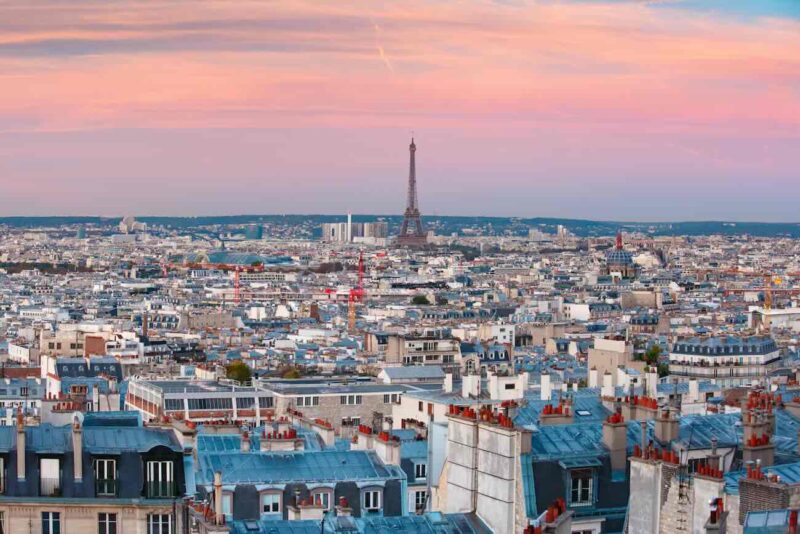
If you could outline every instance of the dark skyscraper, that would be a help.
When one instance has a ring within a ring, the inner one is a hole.
[[[410,163],[406,210],[399,234],[396,241],[397,245],[412,247],[423,246],[427,244],[427,238],[424,231],[418,206],[417,197],[415,163],[415,155],[416,147],[413,138],[409,147],[410,155]]]

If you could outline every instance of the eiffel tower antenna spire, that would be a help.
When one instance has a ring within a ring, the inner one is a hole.
[[[416,147],[412,131],[411,142],[409,146],[410,160],[406,208],[403,220],[399,234],[396,240],[397,246],[418,247],[427,245],[427,238],[424,231],[419,210],[417,192],[415,158]]]

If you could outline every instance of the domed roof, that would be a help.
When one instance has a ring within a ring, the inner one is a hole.
[[[607,251],[606,256],[606,260],[607,264],[620,265],[629,265],[633,263],[633,258],[631,253],[626,250],[614,248]]]

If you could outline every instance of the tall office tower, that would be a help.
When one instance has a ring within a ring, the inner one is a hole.
[[[409,147],[410,155],[410,164],[406,210],[399,234],[396,240],[396,244],[400,246],[413,247],[425,246],[427,243],[427,238],[423,228],[420,213],[418,208],[417,199],[415,164],[415,154],[416,148],[413,138]]]

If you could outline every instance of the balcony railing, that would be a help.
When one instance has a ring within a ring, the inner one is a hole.
[[[40,496],[61,496],[62,492],[61,486],[60,479],[56,478],[40,478]]]
[[[95,488],[97,496],[116,496],[118,489],[118,484],[117,480],[113,479],[99,479],[95,481]]]
[[[146,483],[146,497],[151,499],[168,498],[172,498],[176,496],[176,483],[173,481],[160,481],[154,482],[150,481]]]

